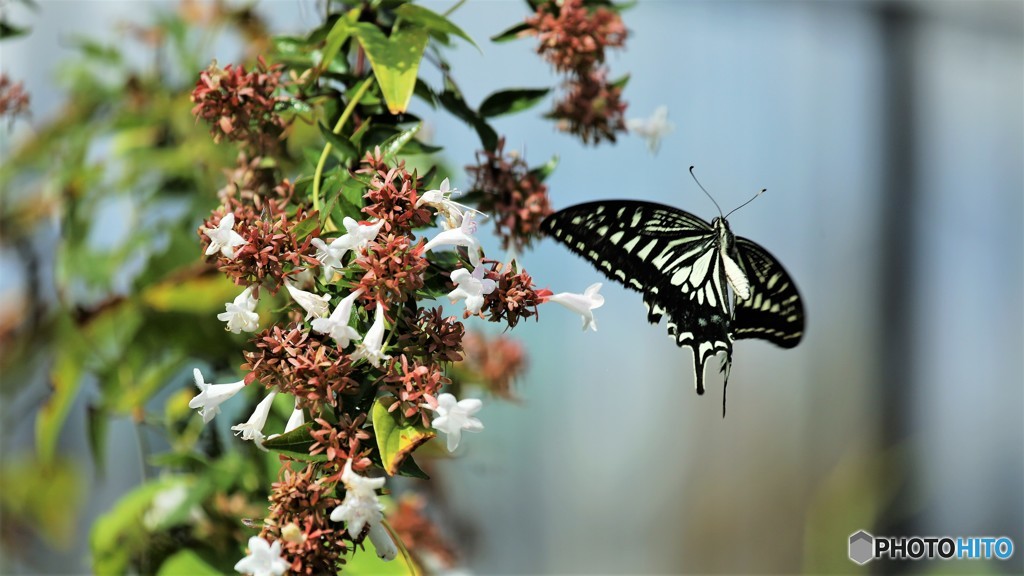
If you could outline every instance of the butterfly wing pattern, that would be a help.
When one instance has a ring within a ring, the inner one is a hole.
[[[693,215],[669,206],[641,201],[597,201],[573,206],[552,214],[542,224],[543,231],[589,261],[609,278],[642,293],[650,322],[656,324],[666,315],[668,332],[680,347],[689,347],[693,353],[696,389],[699,395],[704,393],[703,374],[706,361],[720,352],[725,352],[722,368],[727,383],[731,364],[733,338],[763,338],[785,347],[796,346],[802,334],[804,321],[801,301],[795,285],[776,260],[762,248],[746,239],[737,238],[730,254],[749,280],[749,298],[731,303],[721,246],[724,235],[714,226]]]

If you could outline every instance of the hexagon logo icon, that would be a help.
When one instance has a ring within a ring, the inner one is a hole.
[[[849,536],[849,549],[848,551],[850,560],[860,565],[865,564],[873,558],[873,536],[865,531],[861,530]]]

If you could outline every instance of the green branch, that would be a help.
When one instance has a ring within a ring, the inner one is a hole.
[[[332,129],[332,134],[339,134],[341,130],[354,111],[356,106],[367,91],[374,78],[372,75],[363,81],[344,110],[342,114]],[[332,149],[331,143],[327,142],[324,147],[315,170],[313,181],[313,206],[314,210],[319,211],[320,207],[320,192],[322,175],[326,160]]]

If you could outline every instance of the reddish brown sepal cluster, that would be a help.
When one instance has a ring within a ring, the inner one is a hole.
[[[423,557],[429,554],[443,568],[449,569],[455,566],[457,559],[453,546],[445,539],[437,525],[430,520],[424,512],[425,502],[423,498],[410,494],[402,497],[394,511],[387,518],[389,524],[401,539],[403,543],[413,556],[423,565]]]
[[[215,62],[206,70],[201,73],[191,96],[194,106],[191,114],[208,123],[213,140],[218,143],[225,137],[232,141],[247,143],[257,150],[269,150],[278,139],[284,128],[284,122],[276,110],[278,106],[285,98],[273,95],[280,88],[282,71],[280,65],[269,67],[260,56],[255,70],[247,73],[244,66],[229,64],[223,69],[218,67]]]
[[[585,144],[598,144],[604,140],[615,142],[616,133],[626,131],[624,116],[626,104],[622,99],[622,88],[608,82],[605,61],[605,49],[624,47],[628,32],[618,12],[603,6],[587,7],[582,0],[549,1],[538,4],[536,13],[527,20],[527,24],[540,41],[537,51],[560,72],[566,75],[564,98],[557,102],[550,116],[558,121],[559,129],[579,136]]]
[[[465,332],[464,324],[454,316],[444,317],[442,307],[431,309],[421,309],[414,314],[406,312],[405,325],[409,328],[399,336],[398,347],[405,354],[425,359],[432,359],[437,362],[457,362],[463,360],[462,343]]]
[[[530,275],[524,270],[516,271],[514,263],[506,265],[501,263],[493,263],[491,269],[486,272],[485,277],[496,281],[496,288],[490,294],[486,295],[482,311],[489,321],[496,322],[505,321],[510,328],[515,327],[520,321],[537,315],[537,307],[543,300],[543,293],[537,290]]]
[[[423,405],[437,406],[436,398],[441,388],[451,382],[442,372],[441,368],[436,364],[421,364],[403,354],[400,358],[392,360],[383,389],[393,394],[398,399],[388,407],[389,412],[399,411],[405,419],[428,428],[434,413]]]
[[[605,48],[622,48],[628,33],[618,13],[603,6],[592,8],[584,6],[582,0],[565,0],[559,4],[552,1],[540,3],[535,14],[527,19],[527,23],[535,32],[540,42],[536,50],[561,73],[585,73],[605,61]]]
[[[627,105],[622,98],[622,87],[608,83],[606,77],[607,69],[595,69],[566,83],[567,91],[565,98],[557,102],[550,116],[558,121],[559,129],[579,136],[585,144],[597,144],[604,140],[615,142],[617,132],[626,131],[625,116]]]
[[[266,388],[278,387],[281,392],[301,398],[315,411],[322,405],[338,406],[343,403],[343,396],[358,393],[359,383],[353,376],[352,362],[349,356],[307,329],[293,328],[287,331],[276,325],[257,335],[253,340],[256,350],[244,352],[246,363],[240,368],[249,372]]]
[[[409,235],[412,229],[428,225],[432,217],[430,210],[426,206],[416,207],[419,197],[416,179],[404,169],[404,160],[394,167],[389,167],[377,147],[374,153],[367,153],[363,161],[363,166],[357,173],[371,175],[369,190],[364,196],[368,204],[362,209],[368,216],[386,221],[382,232],[390,232],[397,235]]]
[[[282,557],[290,563],[289,574],[335,574],[345,561],[344,556],[349,551],[344,527],[329,521],[329,512],[341,502],[331,495],[335,486],[322,478],[316,479],[316,467],[311,463],[298,472],[292,470],[289,463],[285,463],[282,467],[279,481],[272,485],[268,517],[264,519],[260,536],[271,542],[278,541],[282,546]]]
[[[380,236],[362,249],[355,261],[356,265],[364,271],[358,282],[357,288],[364,291],[361,298],[369,307],[378,302],[385,304],[405,301],[408,295],[424,286],[423,274],[429,264],[422,254],[422,241],[413,246],[408,236],[391,234]]]
[[[513,386],[516,380],[523,375],[527,367],[526,356],[522,346],[519,342],[501,335],[489,337],[481,333],[469,332],[463,340],[466,357],[465,366],[474,372],[491,393],[503,399],[514,401],[518,399],[513,392]]]
[[[295,273],[299,267],[318,265],[318,261],[310,255],[310,241],[319,235],[319,229],[314,230],[300,242],[297,237],[296,225],[310,216],[300,207],[294,217],[290,217],[283,209],[285,201],[263,198],[264,210],[258,210],[252,204],[244,204],[236,198],[228,198],[228,204],[235,217],[234,230],[248,243],[238,247],[234,258],[229,258],[218,252],[206,257],[216,262],[219,269],[240,286],[260,285],[275,293],[281,288],[286,277]],[[227,212],[221,208],[214,212],[197,231],[204,251],[211,243],[204,230],[216,228]]]
[[[553,212],[551,208],[546,186],[537,174],[531,171],[522,156],[504,153],[505,139],[501,138],[493,152],[484,150],[477,153],[477,165],[466,167],[467,173],[474,178],[473,190],[483,193],[478,204],[479,211],[493,215],[497,233],[502,240],[503,249],[513,248],[518,251],[531,245],[534,239],[540,237],[540,225],[544,218]]]
[[[0,73],[0,118],[8,118],[11,122],[17,117],[28,113],[30,102],[30,97],[22,82],[13,82],[7,74]]]

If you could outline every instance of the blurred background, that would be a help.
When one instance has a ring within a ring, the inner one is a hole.
[[[709,394],[695,396],[688,351],[676,348],[662,327],[647,325],[640,295],[606,282],[596,332],[580,333],[579,318],[563,310],[542,310],[543,321],[516,327],[531,362],[517,389],[521,403],[487,403],[480,415],[487,430],[468,439],[458,458],[438,465],[435,497],[471,572],[483,574],[866,572],[847,559],[847,536],[860,529],[887,535],[1007,535],[1018,547],[1011,561],[874,564],[874,571],[1019,573],[1024,571],[1024,165],[1024,5],[1020,2],[851,2],[647,1],[623,13],[632,36],[609,60],[614,75],[630,73],[627,117],[640,119],[665,104],[676,127],[653,156],[638,136],[587,149],[531,112],[495,124],[534,165],[556,154],[562,161],[548,182],[555,209],[592,199],[633,198],[671,204],[711,220],[717,211],[685,173],[691,164],[723,209],[737,206],[763,187],[768,193],[730,218],[733,231],[765,246],[784,264],[802,291],[808,323],[804,341],[792,351],[749,340],[736,343],[727,418],[721,416],[721,378],[709,369]],[[32,94],[31,118],[1,132],[3,160],[62,106],[67,96],[56,79],[73,56],[71,39],[85,34],[111,44],[132,42],[124,25],[178,9],[175,2],[41,1],[37,12],[13,11],[33,32],[0,45],[0,67]],[[88,534],[92,521],[141,478],[130,423],[111,422],[105,475],[96,475],[84,433],[90,389],[86,386],[73,401],[57,448],[79,471],[67,488],[82,493],[81,508],[63,518],[69,532],[60,544],[4,527],[3,573],[87,573]],[[521,1],[491,0],[465,3],[451,18],[480,43],[484,55],[464,44],[449,53],[468,101],[476,102],[499,87],[555,85],[557,78],[534,53],[534,39],[496,45],[486,39],[527,16]],[[26,290],[53,299],[55,220],[41,220],[31,247],[4,245],[0,254],[0,289],[6,330],[24,321]],[[34,416],[49,394],[42,371],[3,373],[3,467],[13,470],[33,444]],[[601,278],[590,266],[550,240],[518,256],[540,285],[577,293]],[[472,163],[478,140],[465,124],[414,105],[445,150],[456,186],[469,184],[458,167]],[[301,33],[318,23],[316,2],[277,0],[254,5],[275,32]],[[238,43],[229,36],[211,44],[203,63],[238,59]],[[121,221],[113,216],[107,233],[118,238]],[[35,254],[39,267],[26,267],[25,249]],[[427,2],[440,12],[454,3]],[[141,66],[146,55],[127,51]],[[19,193],[4,189],[5,203]]]

